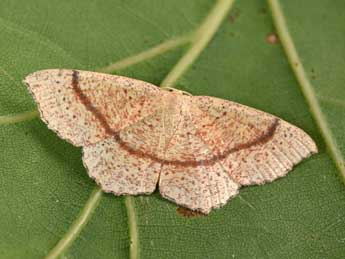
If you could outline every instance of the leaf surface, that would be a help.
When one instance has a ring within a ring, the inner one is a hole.
[[[198,95],[210,95],[239,102],[276,115],[304,129],[317,143],[320,152],[300,164],[286,177],[268,185],[243,188],[238,196],[222,208],[213,212],[208,217],[184,218],[177,214],[175,205],[155,194],[150,196],[134,197],[132,210],[123,197],[104,194],[88,222],[63,254],[68,258],[129,258],[134,220],[138,237],[137,251],[140,258],[342,258],[345,252],[345,189],[339,178],[338,170],[304,97],[280,43],[270,44],[265,38],[275,31],[269,9],[263,1],[238,0],[210,42],[192,65],[176,83],[176,87]],[[159,1],[85,1],[3,0],[0,4],[0,48],[2,55],[0,59],[0,116],[11,115],[35,109],[35,105],[25,86],[21,82],[25,75],[36,70],[59,67],[95,70],[196,30],[213,7],[214,1]],[[61,140],[38,118],[11,124],[2,123],[0,118],[0,258],[41,258],[47,255],[65,234],[79,216],[95,187],[95,183],[88,177],[82,164],[80,150]],[[343,157],[345,153],[344,88],[345,44],[343,1],[339,0],[328,2],[307,0],[303,2],[292,0],[282,4],[288,27],[323,113]],[[159,84],[188,49],[188,44],[182,44],[168,52],[163,52],[153,58],[144,58],[140,63],[121,69],[116,73]]]

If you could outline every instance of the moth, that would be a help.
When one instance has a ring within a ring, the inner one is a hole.
[[[82,147],[82,159],[89,176],[94,179],[104,192],[110,192],[116,195],[129,195],[150,194],[159,186],[160,194],[165,198],[189,209],[207,214],[213,209],[226,204],[228,200],[237,195],[241,186],[260,185],[284,176],[299,162],[317,151],[315,143],[304,131],[273,115],[230,101],[208,96],[190,96],[179,90],[165,90],[149,83],[130,78],[93,72],[63,69],[49,69],[35,72],[27,76],[24,80],[37,103],[42,120],[63,139],[78,147]]]

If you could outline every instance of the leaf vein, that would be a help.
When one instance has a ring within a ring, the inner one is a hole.
[[[271,10],[273,20],[286,55],[292,69],[308,104],[311,112],[318,126],[328,148],[331,156],[333,159],[338,169],[343,182],[345,183],[345,161],[341,153],[326,119],[321,109],[320,105],[313,88],[308,78],[291,36],[288,29],[283,12],[282,11],[278,0],[268,0],[268,4]]]
[[[48,254],[46,257],[48,259],[53,259],[57,258],[67,250],[78,236],[81,231],[87,224],[91,218],[92,214],[97,207],[102,196],[102,190],[97,186],[93,191],[90,196],[84,207],[76,219],[60,241],[57,244]]]

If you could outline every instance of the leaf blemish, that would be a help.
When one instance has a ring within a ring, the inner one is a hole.
[[[312,68],[311,71],[311,77],[313,80],[316,79],[316,74],[314,68]]]
[[[277,34],[273,33],[271,33],[267,35],[266,38],[266,42],[270,44],[277,44],[279,42],[279,38],[278,38]]]
[[[266,8],[261,8],[259,12],[263,15],[267,14],[267,12]]]
[[[234,23],[240,15],[241,13],[239,9],[235,8],[231,13],[229,17],[229,19],[230,23]]]
[[[207,216],[207,215],[203,213],[198,211],[194,211],[186,208],[184,207],[178,207],[176,210],[177,214],[183,217],[188,218],[196,217]]]

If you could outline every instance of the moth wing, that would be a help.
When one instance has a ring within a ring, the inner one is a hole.
[[[174,164],[163,164],[159,181],[159,188],[160,192],[163,197],[176,203],[177,204],[195,211],[200,211],[203,213],[208,214],[212,209],[221,207],[226,204],[229,199],[237,195],[240,187],[240,185],[233,180],[223,166],[219,163],[212,164],[202,164],[196,167],[186,167]]]
[[[207,145],[218,155],[219,160],[236,182],[242,185],[262,184],[266,182],[270,182],[285,175],[299,162],[317,151],[316,145],[309,135],[299,128],[275,116],[244,105],[212,97],[197,97],[193,99],[195,103],[195,108],[201,112],[195,112],[196,116],[194,122]],[[207,123],[202,122],[198,116],[203,116],[209,119]]]
[[[132,194],[132,195],[141,194],[147,194],[151,193],[155,190],[159,177],[163,160],[165,138],[167,133],[165,130],[164,115],[163,109],[159,109],[156,113],[147,116],[123,129],[116,135],[83,148],[83,162],[90,176],[101,186],[104,191],[113,193],[117,195]],[[164,100],[164,92],[162,97]]]
[[[285,175],[296,164],[313,153],[317,152],[316,146],[312,139],[302,130],[270,114],[236,103],[216,98],[203,96],[194,96],[187,102],[185,110],[188,110],[188,114],[182,115],[179,126],[165,153],[167,161],[162,167],[159,185],[162,196],[190,209],[208,213],[214,208],[220,207],[237,194],[241,185],[261,184],[272,181],[277,178]]]
[[[161,106],[160,89],[155,86],[145,82],[129,78],[93,72],[75,70],[57,69],[46,70],[38,71],[27,76],[24,81],[26,83],[38,105],[41,117],[47,124],[49,128],[55,131],[62,138],[77,146],[84,146],[96,143],[110,136],[133,123],[156,111]]]
[[[128,195],[147,194],[151,193],[155,190],[158,180],[161,168],[161,164],[158,162],[144,156],[135,156],[121,145],[114,137],[111,137],[94,144],[84,147],[83,148],[83,162],[87,170],[90,177],[96,181],[98,185],[100,185],[103,191],[113,193],[116,195]]]
[[[170,117],[175,117],[174,130],[166,142],[165,150],[163,151],[165,160],[162,166],[159,181],[159,189],[162,196],[180,205],[196,211],[200,211],[206,214],[210,212],[212,208],[217,208],[225,204],[229,199],[237,194],[240,187],[232,178],[220,162],[214,159],[217,155],[209,146],[200,133],[198,127],[199,120],[205,120],[204,116],[197,117],[201,110],[196,110],[193,106],[193,99],[197,97],[186,97],[184,96],[177,110],[170,112]],[[207,132],[210,136],[216,132]]]

